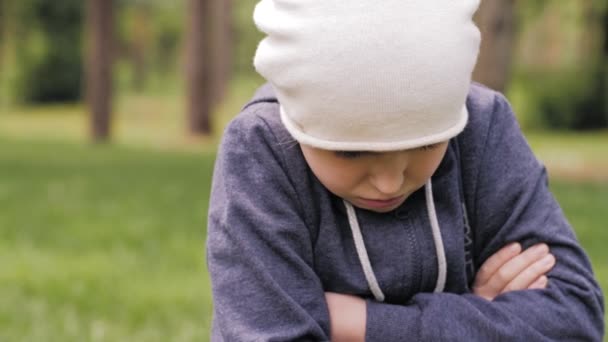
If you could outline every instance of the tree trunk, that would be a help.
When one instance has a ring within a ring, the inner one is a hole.
[[[5,24],[4,19],[4,1],[0,0],[0,69],[2,65],[2,61],[4,44],[5,39],[4,38],[4,28]]]
[[[602,15],[600,24],[602,29],[603,37],[602,52],[600,62],[600,90],[598,94],[603,101],[604,108],[604,118],[607,123],[608,121],[608,6],[605,6],[603,15]]]
[[[92,139],[96,142],[101,142],[106,141],[110,138],[112,94],[112,80],[113,16],[113,0],[88,0],[87,15],[87,20],[89,39],[89,49],[87,65],[87,100],[91,113],[91,129]]]
[[[209,19],[212,14],[211,0],[189,0],[188,12],[189,18],[186,48],[187,59],[186,64],[188,124],[190,133],[197,135],[206,135],[211,133],[210,115],[213,95],[212,81],[213,73],[212,56],[212,46],[211,23]]]
[[[604,10],[604,14],[603,14],[602,19],[603,39],[603,51],[604,61],[608,66],[608,8],[607,6]]]
[[[213,70],[213,104],[218,104],[224,99],[231,76],[232,62],[232,5],[231,0],[213,0],[213,10],[214,14],[211,19],[213,22]]]
[[[487,0],[482,2],[475,19],[482,33],[482,40],[478,62],[475,70],[473,74],[473,79],[489,87],[502,92],[506,89],[511,69],[511,65],[515,30],[514,0]]]
[[[4,98],[4,73],[3,69],[4,65],[3,66],[4,58],[4,51],[5,39],[4,35],[5,27],[5,20],[4,22],[5,11],[4,6],[5,4],[3,0],[0,0],[0,112],[4,111],[3,110]]]

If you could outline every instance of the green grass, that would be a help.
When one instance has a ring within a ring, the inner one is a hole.
[[[0,341],[206,341],[210,323],[211,297],[204,256],[206,213],[213,159],[213,154],[167,153],[108,146],[78,145],[68,143],[28,142],[0,138],[0,289]]]
[[[555,176],[574,180],[585,181],[592,180],[602,182],[608,182],[608,141],[608,130],[589,132],[584,134],[572,132],[529,132],[525,135],[539,157],[544,160],[547,165],[550,172]]]
[[[607,209],[608,201],[608,183],[586,183],[557,181],[551,181],[551,188],[557,199],[562,207],[566,216],[574,228],[578,238],[581,244],[591,257],[594,270],[603,289],[608,291],[608,249],[604,246],[608,240],[608,231],[605,227],[608,220],[608,213]]]
[[[205,153],[162,152],[113,146],[82,145],[71,143],[25,141],[11,138],[0,138],[0,261],[0,341],[207,341],[211,315],[210,289],[204,259],[205,225],[213,155]],[[608,233],[604,226],[608,216],[605,206],[608,201],[608,183],[579,183],[552,180],[552,187],[591,257],[600,282],[606,288],[608,284],[608,253],[604,246]]]
[[[550,182],[552,190],[563,209],[566,216],[573,226],[581,244],[591,258],[591,262],[597,279],[606,296],[608,289],[608,250],[605,245],[608,240],[608,230],[606,230],[606,222],[608,222],[608,182],[579,182],[554,180]],[[608,327],[608,315],[603,319]],[[608,336],[604,336],[604,341],[608,341]]]

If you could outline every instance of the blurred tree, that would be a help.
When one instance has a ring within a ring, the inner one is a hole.
[[[183,10],[175,10],[171,11],[163,9],[155,18],[155,46],[156,50],[154,58],[154,64],[158,72],[164,77],[168,76],[168,72],[173,72],[176,65],[179,53],[179,48],[184,31],[183,18]]]
[[[116,57],[126,63],[130,82],[129,87],[138,92],[143,91],[147,84],[152,71],[152,59],[155,53],[154,46],[155,34],[154,27],[158,25],[155,21],[154,14],[158,10],[158,6],[154,1],[146,0],[121,0],[116,3],[117,22],[116,49]]]
[[[603,49],[604,61],[607,65],[608,66],[608,5],[603,5],[605,6],[602,21],[602,27],[604,36]]]
[[[183,19],[184,12],[182,2],[164,2],[156,0],[116,0],[115,4],[116,22],[115,53],[115,61],[118,66],[117,78],[120,86],[138,92],[147,91],[154,81],[160,81],[163,88],[169,85],[175,76],[174,72],[177,64],[179,40],[184,30]]]
[[[599,21],[602,38],[601,48],[601,52],[598,64],[599,64],[599,82],[598,97],[603,100],[604,118],[605,123],[604,127],[608,127],[608,4],[603,0],[600,5],[603,5],[602,14]]]
[[[75,101],[81,99],[82,77],[82,41],[81,37],[83,4],[81,0],[48,1],[44,0],[22,0],[14,3],[17,18],[15,24],[20,26],[13,32],[20,38],[15,41],[20,75],[16,85],[21,95],[21,100],[30,103],[41,103]]]
[[[237,1],[233,7],[234,27],[234,68],[235,74],[242,78],[254,79],[256,83],[263,83],[263,78],[255,72],[252,60],[258,44],[264,36],[262,32],[256,29],[252,18],[252,14],[257,1]]]
[[[608,96],[607,73],[608,61],[603,44],[607,34],[606,23],[608,4],[605,0],[590,0],[571,2],[565,2],[558,0],[543,0],[536,2],[522,2],[517,11],[525,23],[520,41],[520,49],[517,74],[518,92],[523,98],[528,114],[527,123],[538,128],[582,130],[608,127]]]
[[[604,111],[607,122],[608,120],[608,6],[604,9],[603,24],[604,44],[603,51],[603,60],[601,63],[603,75],[603,90],[601,93],[601,97],[604,101]]]
[[[515,29],[514,0],[494,0],[490,1],[482,1],[479,9],[475,16],[475,20],[479,27],[482,34],[482,39],[478,61],[473,75],[473,79],[489,87],[499,91],[504,92],[506,88],[511,69],[512,61],[512,57]]]
[[[187,100],[188,124],[190,133],[197,135],[206,135],[211,133],[210,115],[214,93],[213,88],[213,40],[212,33],[213,27],[211,17],[214,12],[213,0],[189,0],[187,11],[188,11],[188,23],[186,49],[186,60]]]
[[[4,70],[5,68],[4,64],[5,58],[6,39],[5,34],[6,27],[5,18],[6,14],[6,10],[5,6],[6,4],[4,0],[0,0],[0,113],[4,110],[5,100],[5,86],[6,78]]]
[[[87,5],[87,22],[89,38],[90,43],[87,64],[87,99],[91,112],[91,133],[94,141],[99,142],[108,140],[110,136],[111,118],[112,88],[112,76],[113,26],[113,0],[88,0]]]
[[[133,70],[133,76],[132,81],[133,88],[137,91],[142,91],[147,81],[149,68],[149,56],[151,55],[153,42],[153,35],[151,17],[152,7],[147,3],[143,3],[133,8],[133,12],[129,23],[131,26],[131,36],[129,50],[129,54]]]
[[[216,104],[222,101],[225,96],[228,84],[231,77],[232,65],[232,34],[232,4],[231,0],[212,0],[214,14],[210,17],[213,23],[212,33],[213,39],[212,45],[213,47],[213,59],[214,63],[212,79],[213,79],[213,103]]]
[[[2,109],[1,107],[4,102],[4,79],[3,75],[4,49],[5,40],[4,31],[5,22],[4,21],[4,11],[5,13],[4,4],[5,6],[4,0],[0,0],[0,109]]]
[[[583,10],[583,21],[586,27],[582,40],[587,43],[580,49],[585,55],[585,65],[580,71],[589,75],[587,84],[585,94],[578,99],[576,111],[572,117],[571,123],[567,128],[580,129],[592,129],[608,127],[608,83],[606,71],[608,64],[608,58],[606,42],[608,19],[608,7],[605,2],[602,3],[595,1],[588,0],[581,3]]]
[[[4,0],[0,0],[0,68],[2,64],[3,63],[1,63],[3,54],[4,34],[4,7]]]

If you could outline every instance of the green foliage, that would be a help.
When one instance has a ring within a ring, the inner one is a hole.
[[[153,62],[161,73],[166,73],[173,70],[179,54],[180,43],[182,42],[183,23],[180,19],[180,15],[171,16],[166,14],[169,11],[163,10],[156,12],[155,19],[154,31],[156,52],[153,59]]]
[[[79,100],[81,96],[83,63],[82,62],[82,51],[83,1],[77,0],[48,1],[43,0],[25,0],[19,4],[16,15],[20,18],[16,32],[21,33],[22,37],[16,42],[18,59],[19,75],[16,86],[21,100],[27,103],[69,102]]]
[[[534,1],[521,2],[514,8],[516,9],[518,18],[524,22],[528,22],[535,19],[540,15],[547,5],[551,3],[551,0],[538,0]]]
[[[544,128],[566,130],[566,129],[581,130],[596,129],[608,127],[608,112],[606,80],[607,75],[606,71],[597,66],[596,68],[576,69],[556,71],[540,71],[518,72],[515,77],[513,83],[515,98],[524,97],[525,107],[521,110],[527,127],[540,129]]]
[[[608,54],[608,44],[602,52],[602,40],[608,41],[608,3],[604,0],[565,2],[557,0],[542,0],[531,2],[523,2],[517,6],[519,19],[521,50],[514,64],[516,70],[509,94],[519,115],[526,127],[545,129],[574,130],[584,130],[608,127]]]
[[[259,77],[253,67],[253,58],[259,42],[265,35],[258,31],[253,22],[253,11],[257,1],[233,1],[234,5],[234,19],[235,41],[234,68],[236,74],[242,77]]]
[[[117,4],[116,38],[117,42],[117,58],[119,86],[123,89],[140,91],[143,86],[147,91],[155,80],[162,86],[166,85],[168,79],[182,72],[178,67],[178,62],[181,51],[181,45],[185,31],[185,14],[184,1],[169,2],[154,0],[119,0]]]

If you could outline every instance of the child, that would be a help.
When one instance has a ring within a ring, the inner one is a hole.
[[[257,69],[268,81],[226,129],[216,163],[210,204],[207,248],[214,300],[213,341],[536,341],[574,340],[600,341],[603,334],[603,299],[587,258],[547,186],[546,172],[531,152],[504,97],[470,81],[481,38],[472,20],[478,0],[387,0],[380,2],[361,0],[261,0],[253,17],[267,37],[260,43],[254,62]]]

